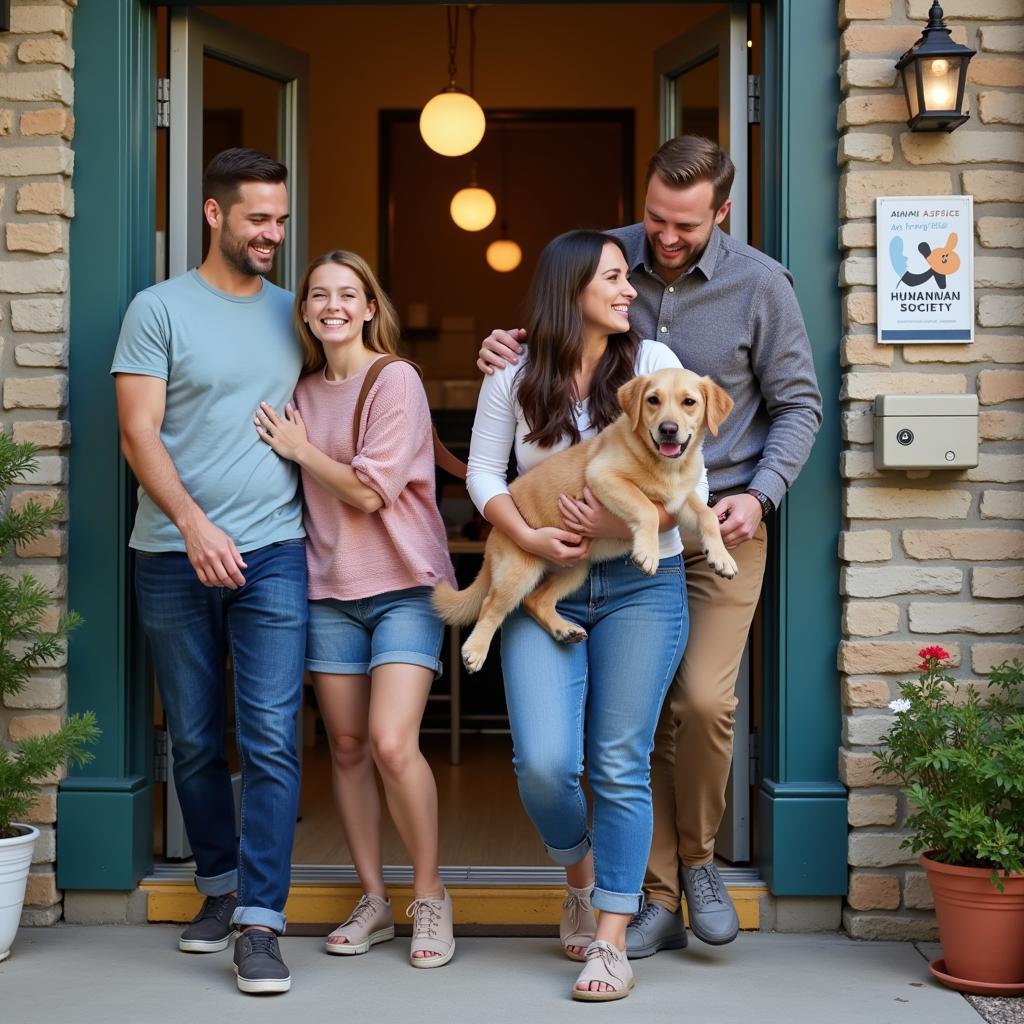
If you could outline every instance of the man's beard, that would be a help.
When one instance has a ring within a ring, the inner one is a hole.
[[[272,259],[270,265],[265,269],[257,265],[250,256],[248,244],[238,245],[233,236],[222,234],[220,241],[220,252],[227,263],[238,272],[247,276],[261,276],[271,271],[273,266]],[[274,246],[272,255],[276,253],[278,247]]]

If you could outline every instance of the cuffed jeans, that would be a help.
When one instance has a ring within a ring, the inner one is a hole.
[[[644,875],[652,834],[650,757],[661,705],[685,647],[688,631],[686,589],[681,556],[661,560],[656,576],[648,577],[625,558],[594,565],[583,587],[558,604],[560,614],[588,630],[588,640],[574,645],[559,644],[521,608],[509,617],[502,628],[502,661],[508,710],[514,745],[514,765],[522,801],[554,862],[565,865],[577,864],[593,847],[596,879],[593,906],[610,912],[632,914],[640,910]],[[588,806],[581,782],[585,755],[593,806],[593,828],[588,827]]]
[[[267,926],[281,933],[286,925],[283,910],[289,892],[291,852],[298,804],[299,778],[295,725],[301,698],[307,615],[305,544],[293,539],[244,553],[246,584],[237,590],[203,587],[185,553],[136,553],[135,580],[140,616],[151,650],[173,750],[175,783],[196,865],[196,886],[207,897],[237,891],[239,900],[232,924]],[[225,748],[225,666],[231,655],[235,706],[235,734],[242,776],[240,836],[236,842],[234,799]]]

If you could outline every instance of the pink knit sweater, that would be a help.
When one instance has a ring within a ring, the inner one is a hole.
[[[376,512],[367,514],[341,501],[304,470],[302,474],[310,599],[354,600],[418,586],[433,586],[442,579],[455,583],[443,525],[435,500],[435,476],[430,415],[426,395],[415,369],[406,363],[393,363],[383,370],[368,394],[362,413],[356,454],[352,445],[352,419],[366,370],[344,381],[328,381],[322,371],[304,377],[296,387],[295,402],[305,422],[310,443],[337,461],[351,465],[359,479],[379,493],[385,504]]]

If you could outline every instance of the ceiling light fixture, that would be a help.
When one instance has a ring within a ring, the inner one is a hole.
[[[474,7],[470,6],[471,93],[460,90],[455,84],[459,18],[460,11],[457,6],[446,7],[449,64],[448,69],[449,83],[446,89],[429,100],[421,112],[419,121],[420,133],[429,148],[443,156],[460,156],[473,150],[480,142],[485,132],[486,120],[483,110],[471,94],[473,54],[475,46]]]
[[[450,212],[453,220],[458,227],[466,231],[474,232],[482,230],[492,223],[496,215],[496,204],[492,195],[475,183],[475,173],[470,185],[456,192],[450,203]]]
[[[500,153],[500,192],[503,215],[500,227],[500,237],[488,246],[485,255],[486,262],[491,269],[501,273],[507,273],[516,269],[522,261],[522,248],[508,237],[506,213],[508,207],[506,134],[503,127],[499,137]]]

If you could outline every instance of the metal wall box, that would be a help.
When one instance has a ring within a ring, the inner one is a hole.
[[[874,404],[874,464],[877,469],[960,469],[978,466],[978,400],[975,394],[958,395],[878,395]]]

